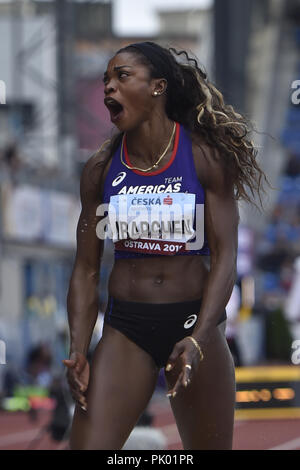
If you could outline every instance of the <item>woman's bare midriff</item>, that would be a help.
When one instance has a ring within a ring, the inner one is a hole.
[[[109,278],[108,290],[110,295],[120,300],[126,301],[152,303],[167,303],[182,302],[196,300],[202,297],[203,290],[209,271],[209,257],[188,255],[182,256],[151,258],[140,258],[122,259],[116,260]]]

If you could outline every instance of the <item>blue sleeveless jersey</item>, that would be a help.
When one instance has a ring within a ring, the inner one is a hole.
[[[204,190],[197,177],[192,151],[192,143],[189,134],[180,124],[176,123],[174,146],[170,160],[160,169],[145,173],[137,170],[129,169],[123,165],[120,158],[121,144],[112,157],[112,161],[104,183],[103,203],[108,204],[107,217],[106,236],[111,237],[115,245],[115,258],[134,258],[155,256],[194,255],[210,255],[204,227],[204,211],[205,195]],[[123,159],[128,165],[132,166],[130,162],[125,141]]]

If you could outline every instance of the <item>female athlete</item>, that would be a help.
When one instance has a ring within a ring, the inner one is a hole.
[[[247,190],[260,192],[263,173],[256,161],[256,151],[249,137],[249,127],[244,118],[224,102],[222,95],[207,78],[195,59],[191,59],[185,51],[178,52],[150,42],[132,44],[118,51],[109,62],[104,77],[106,105],[113,123],[120,132],[87,161],[82,173],[80,188],[82,208],[77,230],[77,251],[68,294],[68,314],[71,340],[69,360],[64,360],[71,391],[76,403],[70,442],[71,449],[121,449],[152,396],[160,369],[164,368],[170,402],[184,449],[232,449],[235,397],[235,378],[233,362],[224,334],[226,317],[225,307],[230,297],[236,278],[237,234],[239,218],[237,200],[241,198],[250,201]],[[102,337],[94,352],[90,366],[86,358],[98,311],[98,290],[100,266],[105,236],[111,236],[115,245],[115,260],[109,281],[107,306]]]

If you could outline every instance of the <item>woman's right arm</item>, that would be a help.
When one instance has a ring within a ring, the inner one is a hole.
[[[88,384],[89,374],[89,369],[86,357],[94,328],[98,315],[98,290],[101,260],[104,242],[96,236],[96,227],[102,217],[96,215],[96,211],[101,202],[103,175],[103,162],[107,156],[102,152],[91,157],[86,163],[82,172],[80,184],[81,212],[77,227],[77,247],[75,260],[68,290],[67,305],[70,336],[70,358],[63,361],[68,369],[68,378],[73,398],[86,409],[86,403],[84,395]]]

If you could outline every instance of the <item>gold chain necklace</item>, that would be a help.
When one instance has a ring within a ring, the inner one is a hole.
[[[122,143],[121,147],[120,156],[121,163],[129,169],[135,169],[142,172],[147,172],[158,166],[159,163],[166,154],[169,149],[175,133],[176,127],[176,123],[174,122],[173,130],[169,141],[167,146],[165,150],[158,159],[155,164],[150,167],[147,169],[140,169],[140,168],[127,165],[123,160],[123,148],[124,144],[125,132],[122,139]]]

